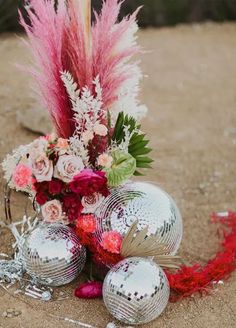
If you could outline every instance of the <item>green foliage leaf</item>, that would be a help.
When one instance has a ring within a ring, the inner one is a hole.
[[[149,140],[145,138],[147,136],[140,131],[141,126],[137,124],[136,120],[134,118],[124,114],[124,112],[120,112],[117,118],[112,139],[114,141],[119,144],[124,140],[125,136],[125,127],[128,127],[129,132],[132,134],[129,145],[128,150],[130,155],[136,159],[136,166],[139,168],[151,168],[150,163],[154,162],[150,157],[146,156],[153,150],[148,147]],[[140,175],[141,173],[136,171],[134,175]]]

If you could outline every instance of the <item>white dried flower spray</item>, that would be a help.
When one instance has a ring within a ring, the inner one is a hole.
[[[94,132],[94,128],[105,116],[106,112],[103,108],[102,95],[102,89],[101,89],[98,76],[94,79],[93,83],[94,85],[95,95],[92,94],[88,87],[85,87],[81,90],[77,89],[77,85],[74,81],[72,75],[68,72],[62,72],[61,77],[71,101],[72,107],[73,112],[74,110],[74,117],[76,124],[76,128],[73,136],[69,139],[71,152],[77,156],[81,157],[86,167],[90,166],[89,165],[89,161],[87,147],[88,143],[93,137]]]

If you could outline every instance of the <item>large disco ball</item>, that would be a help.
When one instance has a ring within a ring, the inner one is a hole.
[[[150,322],[159,316],[166,307],[169,299],[170,291],[169,284],[164,272],[156,263],[147,258],[131,257],[120,262],[109,271],[104,281],[103,288],[103,296],[104,302],[109,312],[117,319],[126,324],[142,324]]]
[[[61,224],[41,224],[31,232],[25,240],[21,250],[22,254],[23,264],[28,274],[37,282],[45,285],[56,286],[60,286],[69,283],[75,279],[84,267],[86,259],[86,249],[80,243],[79,239],[71,228],[68,227]]]
[[[95,213],[98,222],[97,231],[97,237],[100,242],[104,231],[117,230],[123,237],[127,232],[131,225],[136,221],[138,221],[138,230],[141,230],[147,226],[149,226],[148,235],[156,234],[161,243],[165,243],[167,249],[167,253],[176,254],[181,242],[183,231],[182,217],[173,199],[164,191],[160,188],[152,184],[144,182],[132,182],[120,187],[112,189],[110,194],[101,204]]]

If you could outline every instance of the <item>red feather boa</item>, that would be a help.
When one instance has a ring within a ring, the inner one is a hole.
[[[214,282],[218,282],[223,279],[227,279],[234,270],[236,270],[236,213],[232,212],[227,212],[223,214],[212,214],[212,222],[221,224],[221,228],[224,237],[221,245],[222,248],[211,260],[210,259],[204,267],[197,263],[190,266],[183,266],[175,273],[166,272],[172,293],[171,296],[170,301],[175,302],[181,299],[192,295],[197,292],[203,293],[208,292],[210,287],[214,286]]]

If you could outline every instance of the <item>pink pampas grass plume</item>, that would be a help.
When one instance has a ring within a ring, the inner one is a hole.
[[[20,13],[20,22],[24,27],[29,38],[29,44],[34,57],[36,67],[30,70],[39,86],[43,101],[49,112],[59,137],[68,138],[72,136],[75,130],[74,113],[72,109],[70,100],[61,77],[62,72],[67,71],[71,73],[80,90],[86,86],[93,92],[94,88],[93,80],[98,76],[101,85],[103,104],[104,108],[110,110],[117,100],[121,89],[125,89],[122,94],[132,102],[127,101],[125,107],[133,102],[136,107],[136,92],[138,87],[140,72],[137,64],[130,61],[140,50],[136,42],[135,32],[137,31],[136,16],[139,9],[132,15],[118,22],[120,7],[123,1],[115,0],[109,0],[103,1],[103,6],[100,14],[95,13],[95,22],[91,27],[91,0],[59,0],[56,10],[54,0],[29,0],[26,9],[30,20],[28,24]]]
[[[29,38],[29,45],[34,57],[36,67],[30,70],[39,86],[44,104],[47,108],[50,114],[58,135],[63,138],[68,138],[73,135],[75,128],[75,123],[73,119],[73,113],[68,95],[61,79],[61,73],[64,71],[70,71],[80,88],[90,84],[91,79],[91,59],[88,58],[85,45],[85,29],[82,20],[83,14],[82,9],[78,10],[78,0],[70,0],[66,5],[66,1],[58,1],[57,9],[55,9],[54,0],[30,0],[25,8],[31,23],[27,24],[20,12],[20,20]]]
[[[108,108],[117,98],[119,90],[126,81],[131,78],[134,71],[136,71],[137,65],[136,63],[130,63],[130,59],[140,51],[140,50],[136,43],[135,33],[137,30],[136,17],[140,7],[133,15],[123,18],[122,22],[118,22],[118,18],[122,1],[116,0],[108,0],[103,2],[102,10],[100,14],[95,13],[95,21],[92,32],[93,54],[93,75],[95,76],[99,75],[100,82],[103,92],[103,102],[105,107]]]
[[[70,21],[66,29],[66,33],[64,41],[64,45],[66,49],[64,60],[65,65],[67,69],[72,75],[75,81],[79,85],[80,89],[85,86],[91,87],[93,78],[92,76],[91,49],[91,0],[70,0],[68,6],[68,13],[70,17]]]

